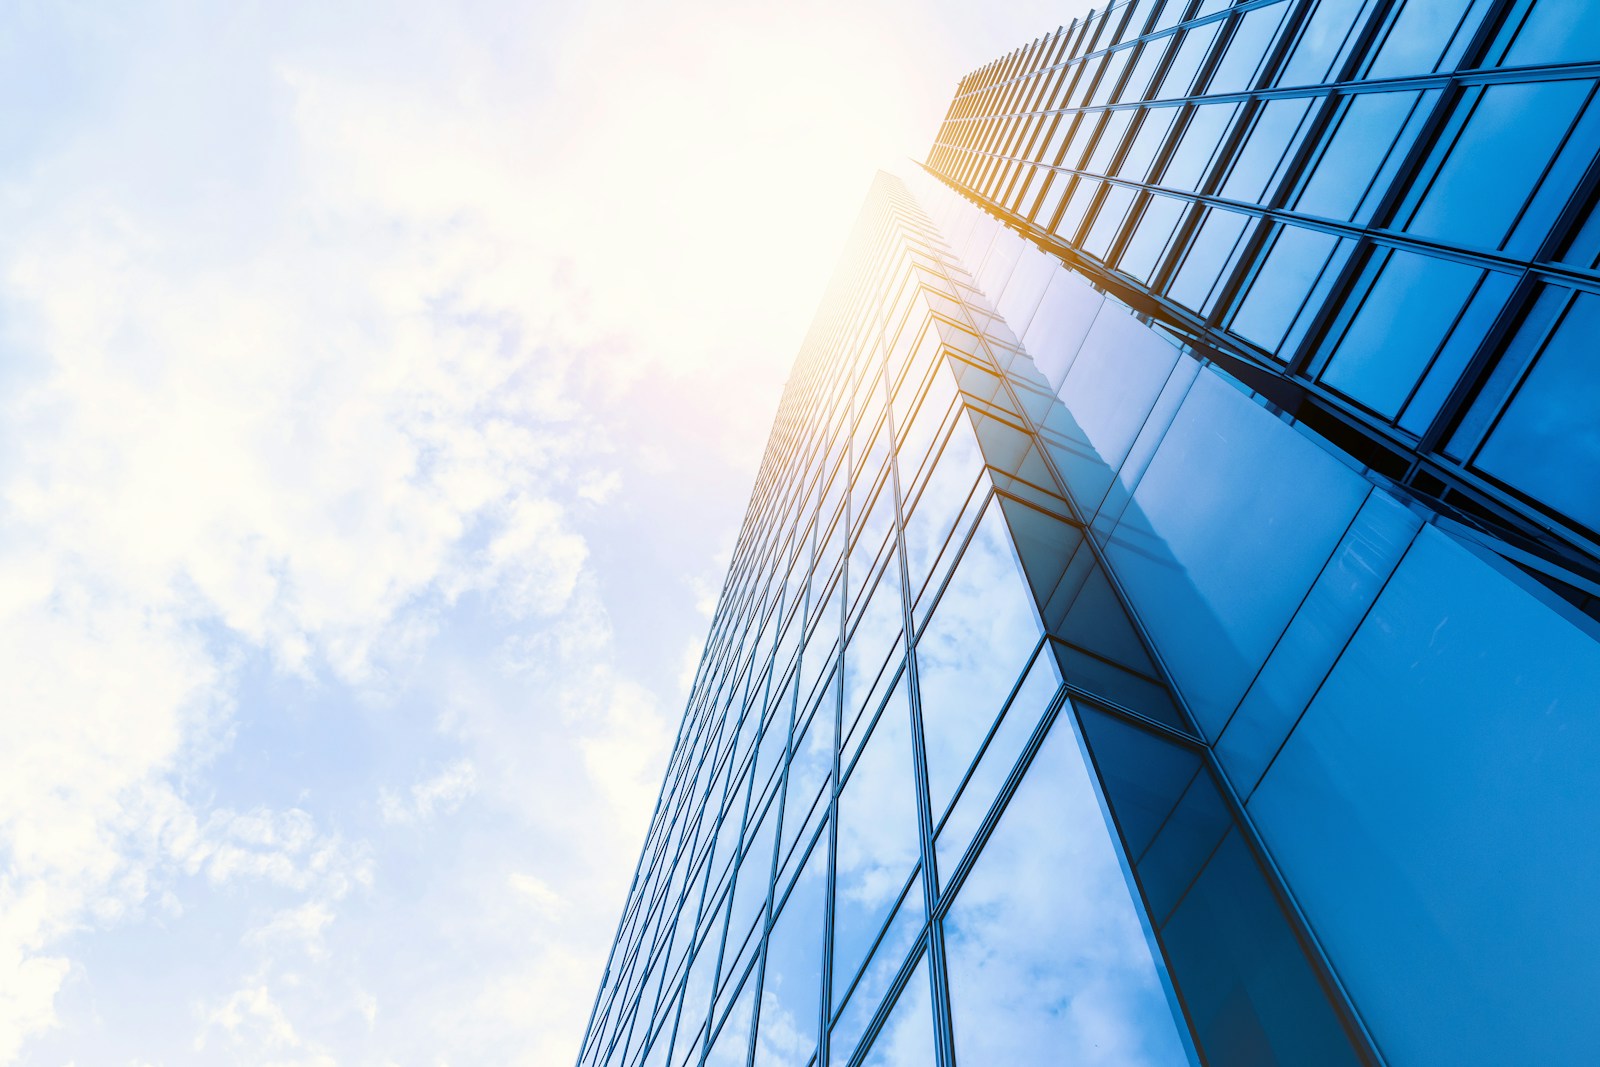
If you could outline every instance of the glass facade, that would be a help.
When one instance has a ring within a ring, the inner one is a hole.
[[[878,178],[785,390],[579,1057],[580,1066],[1140,1064],[1600,1063],[1591,990],[1600,984],[1600,645],[1593,549],[1600,336],[1590,100],[1600,65],[1600,4],[1476,0],[1134,1],[1068,27],[964,79],[923,174]]]
[[[1600,147],[1600,6],[1588,0],[1125,0],[963,78],[927,162],[929,169],[1205,358],[1222,365],[1322,436],[1436,509],[1505,543],[1558,594],[1593,614],[1600,571],[1600,436],[1594,432],[1597,380],[1585,358],[1600,323],[1600,225],[1594,221]]]

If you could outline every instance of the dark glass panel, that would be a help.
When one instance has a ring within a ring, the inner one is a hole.
[[[1579,294],[1541,351],[1537,360],[1475,460],[1478,467],[1593,530],[1600,530],[1600,374],[1595,373],[1596,338],[1600,338],[1600,296]]]
[[[1262,871],[1235,829],[1225,838],[1162,931],[1162,940],[1202,1047],[1212,1064],[1292,1064],[1296,1067],[1334,1067],[1361,1063],[1271,892]]]

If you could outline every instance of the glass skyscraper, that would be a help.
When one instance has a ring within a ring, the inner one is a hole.
[[[1591,208],[1600,182],[1600,4],[1566,0],[1133,0],[1065,28],[964,78],[921,173],[878,178],[785,391],[582,1048],[580,1065],[1447,1064],[1600,1063],[1600,580],[1600,227]]]

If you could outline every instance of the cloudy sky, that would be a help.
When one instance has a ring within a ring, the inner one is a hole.
[[[19,0],[0,20],[0,573],[0,1064],[564,1064],[574,1056],[781,383],[872,174],[925,150],[958,76],[1074,13],[1032,0],[992,17],[970,3],[762,3],[256,2]]]

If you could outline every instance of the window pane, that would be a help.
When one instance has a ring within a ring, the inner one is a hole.
[[[1473,267],[1406,252],[1393,252],[1384,263],[1321,376],[1324,382],[1383,416],[1394,417],[1445,338],[1484,272]]]
[[[1285,86],[1319,84],[1328,80],[1358,24],[1357,20],[1371,0],[1321,0],[1304,24],[1300,38],[1278,78],[1278,84]]]
[[[862,750],[838,800],[838,814],[833,961],[833,980],[836,994],[841,993],[858,968],[920,856],[908,706],[902,677]]]
[[[1308,98],[1269,101],[1258,112],[1253,129],[1234,161],[1219,194],[1225,197],[1250,202],[1264,202],[1273,181],[1283,170],[1285,159],[1298,145],[1312,101]]]
[[[829,1062],[834,1067],[843,1067],[856,1050],[862,1034],[874,1016],[884,996],[918,938],[925,921],[922,881],[918,877],[913,879],[898,905],[894,915],[840,1012],[831,1034]],[[841,989],[848,988],[851,976],[835,977],[835,986]]]
[[[1271,6],[1255,9],[1242,17],[1228,46],[1227,52],[1213,74],[1206,88],[1207,94],[1216,94],[1240,92],[1253,87],[1257,72],[1290,5],[1285,2]]]
[[[891,1013],[873,1042],[871,1050],[861,1067],[925,1067],[936,1062],[929,980],[925,956],[910,976]]]
[[[826,885],[827,847],[824,837],[813,848],[769,936],[759,1018],[755,1062],[760,1067],[806,1063],[817,1044],[820,1011],[821,959]]]
[[[1360,94],[1350,97],[1330,138],[1313,165],[1313,169],[1295,204],[1296,211],[1347,221],[1369,213],[1392,179],[1393,165],[1385,166],[1385,162],[1398,160],[1414,134],[1401,134],[1419,111],[1417,104],[1426,96],[1430,103],[1437,93],[1389,92]]]
[[[1406,0],[1403,8],[1393,23],[1368,74],[1372,78],[1405,77],[1453,67],[1487,6],[1487,0]]]
[[[1008,706],[1003,718],[988,742],[972,777],[965,785],[936,837],[937,864],[942,882],[954,872],[1001,788],[1055,696],[1061,681],[1054,657],[1047,648],[1041,648],[1027,676]]]
[[[1032,595],[1017,565],[1008,528],[997,502],[991,501],[916,646],[931,809],[941,815],[1021,672],[1039,635]]]
[[[1600,530],[1600,420],[1600,375],[1595,374],[1595,339],[1600,336],[1600,297],[1585,294],[1577,296],[1476,460],[1478,467],[1594,530]]]
[[[1290,354],[1317,302],[1309,297],[1330,285],[1338,261],[1347,255],[1351,242],[1324,233],[1287,225],[1281,228],[1230,324],[1232,330],[1282,359]]]
[[[1585,80],[1491,86],[1483,91],[1459,136],[1405,229],[1420,234],[1482,247],[1500,247],[1593,86]]]
[[[1568,0],[1536,0],[1528,17],[1518,30],[1502,63],[1507,66],[1573,62],[1593,62],[1596,57],[1596,42],[1600,40],[1600,6]]]
[[[1054,1065],[1069,1063],[1184,1065],[1191,1062],[1116,851],[1070,723],[1063,716],[1052,729],[958,894],[944,924],[957,1060],[961,1064]]]

